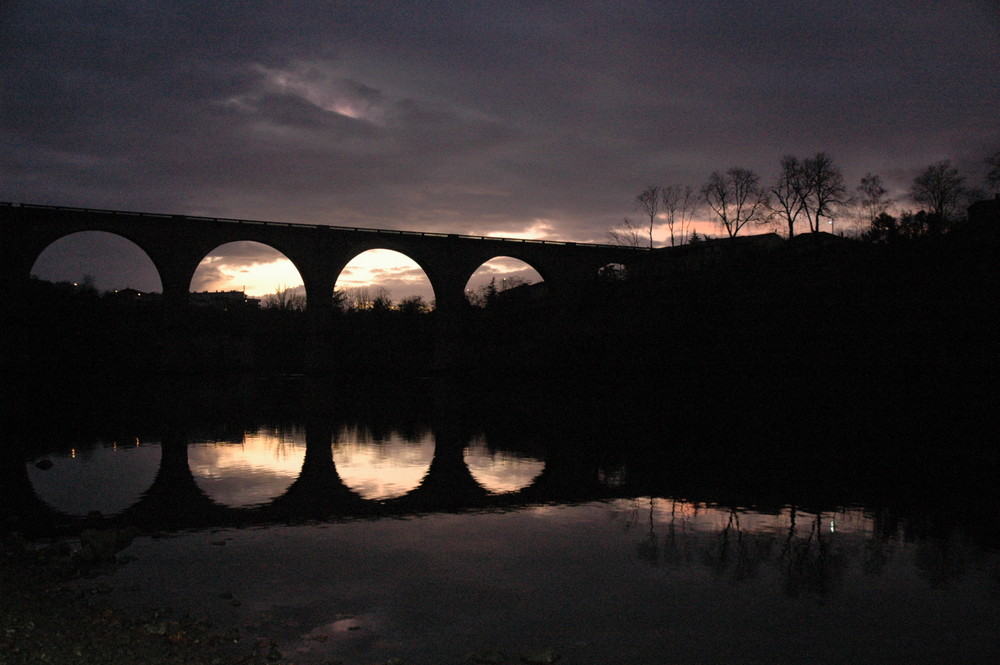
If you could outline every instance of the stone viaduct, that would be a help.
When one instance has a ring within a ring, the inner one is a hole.
[[[240,241],[255,241],[281,251],[299,270],[307,294],[307,309],[315,320],[323,320],[332,309],[332,291],[343,268],[357,255],[371,249],[389,249],[405,254],[423,269],[434,291],[437,311],[446,317],[465,305],[464,285],[481,264],[500,255],[521,260],[535,268],[548,285],[549,294],[558,294],[596,275],[600,268],[611,263],[627,264],[645,252],[632,248],[568,242],[510,239],[450,234],[285,223],[0,203],[0,280],[4,293],[15,300],[28,284],[33,263],[47,247],[64,236],[83,231],[103,231],[127,238],[147,254],[160,275],[164,300],[170,307],[186,303],[191,282],[200,261],[221,244]]]

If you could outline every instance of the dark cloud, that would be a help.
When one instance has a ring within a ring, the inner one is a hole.
[[[205,265],[201,265],[195,273],[191,280],[190,291],[195,292],[199,292],[223,290],[218,288],[218,285],[228,282],[228,276],[217,266]]]
[[[0,199],[7,200],[375,227],[513,234],[546,225],[558,239],[603,241],[606,229],[630,213],[634,192],[652,182],[700,185],[710,172],[740,163],[770,179],[782,154],[829,151],[854,183],[867,171],[879,172],[900,196],[917,169],[945,157],[969,164],[1000,144],[996,112],[1000,105],[1000,8],[991,0],[853,2],[809,0],[745,3],[718,0],[611,3],[367,3],[306,1],[291,3],[117,2],[14,0],[0,9],[0,112]]]

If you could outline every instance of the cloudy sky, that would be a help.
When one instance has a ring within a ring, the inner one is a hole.
[[[995,0],[879,0],[572,2],[268,2],[7,0],[0,4],[0,200],[284,221],[602,242],[609,227],[633,215],[633,196],[647,184],[702,184],[711,172],[740,164],[771,180],[782,155],[829,151],[853,187],[866,171],[879,173],[900,200],[918,169],[947,158],[979,181],[984,157],[1000,146],[1000,4]],[[253,261],[243,252],[227,266],[235,271]]]

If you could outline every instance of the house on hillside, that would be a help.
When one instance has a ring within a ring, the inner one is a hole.
[[[261,299],[251,297],[241,291],[218,291],[216,292],[193,292],[189,294],[189,303],[196,307],[226,311],[238,311],[260,309]]]

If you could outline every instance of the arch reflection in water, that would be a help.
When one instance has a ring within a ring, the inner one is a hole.
[[[154,481],[160,462],[160,443],[145,443],[137,439],[130,442],[100,442],[94,446],[76,448],[27,460],[27,468],[30,481],[38,497],[51,507],[70,515],[82,516],[94,511],[107,515],[113,515],[126,509],[138,500]]]
[[[344,427],[335,436],[332,449],[335,467],[344,484],[363,498],[379,500],[399,497],[417,488],[427,473],[434,457],[435,445],[434,435],[429,431],[405,435],[398,432],[378,433],[359,427]]]
[[[487,491],[497,494],[517,491],[529,486],[541,474],[545,467],[544,460],[515,452],[491,449],[483,438],[475,438],[464,451],[464,460],[475,480]]]
[[[242,441],[208,441],[191,443],[187,450],[189,467],[200,489],[217,503],[232,507],[242,507],[262,504],[282,495],[300,474],[305,457],[306,439],[304,430],[297,428],[267,428],[245,433]]]

